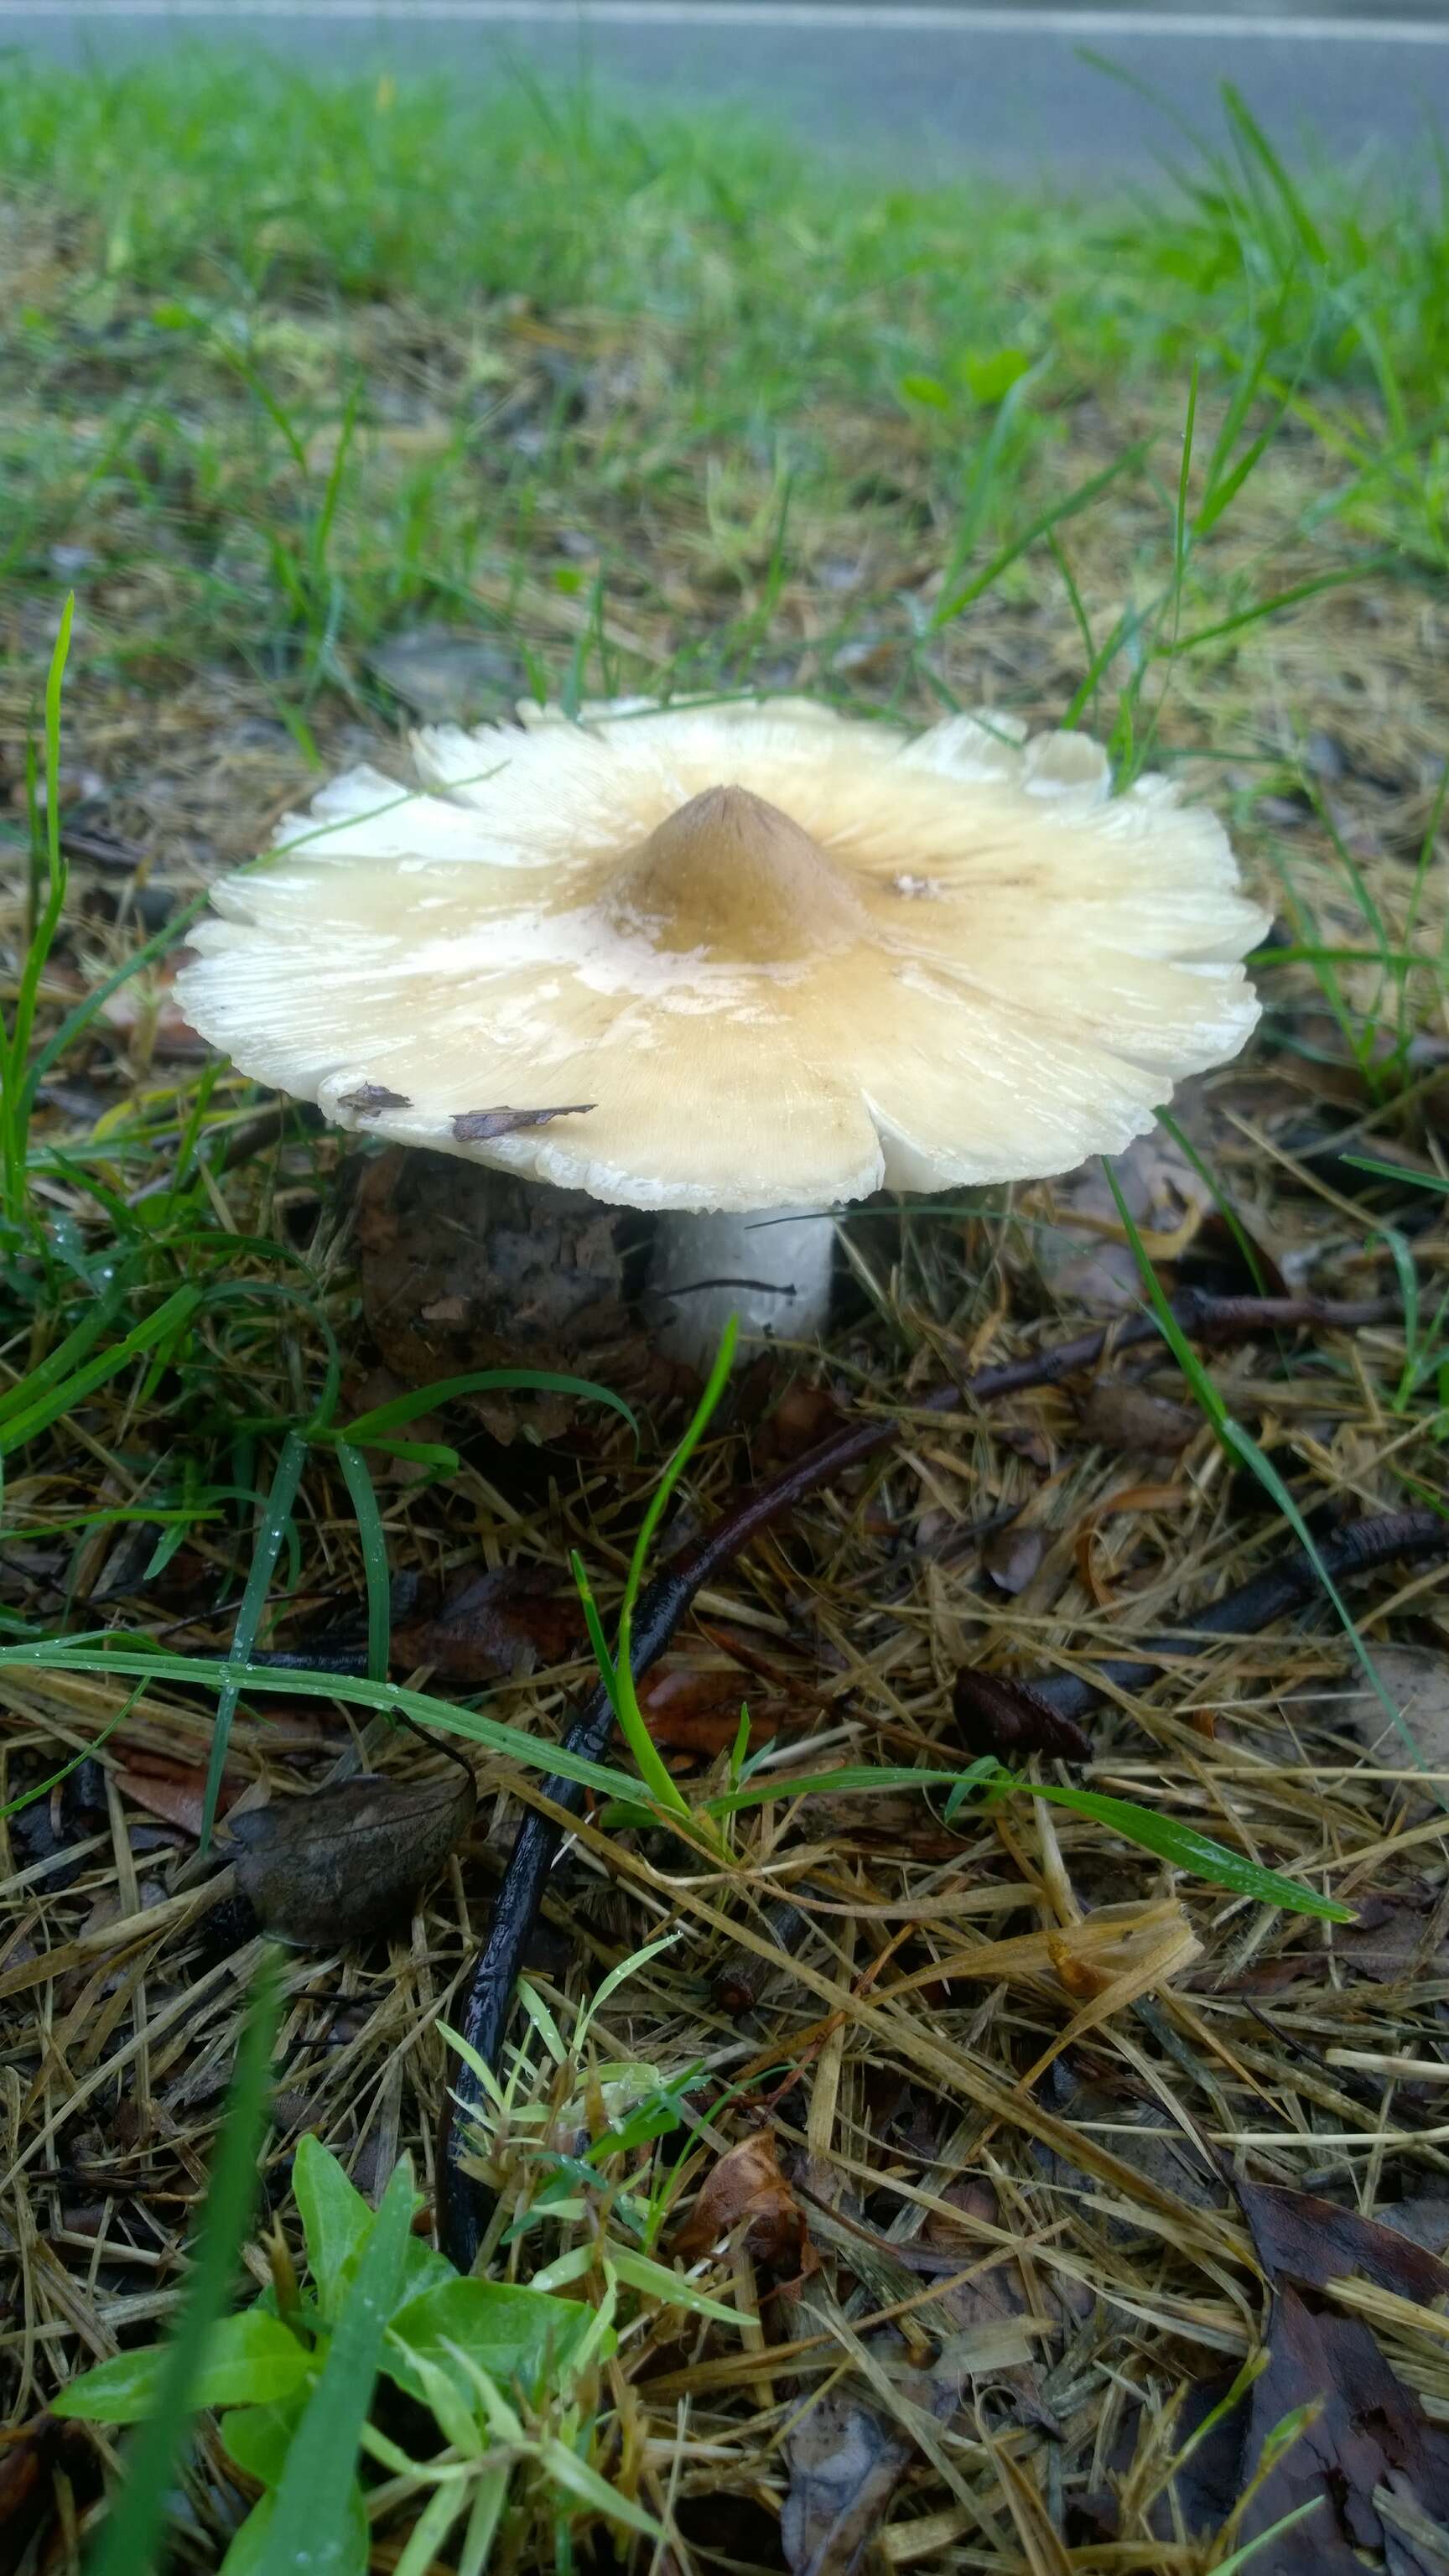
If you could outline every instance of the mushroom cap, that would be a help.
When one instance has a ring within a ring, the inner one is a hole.
[[[1178,1080],[1237,1054],[1259,1013],[1241,961],[1268,918],[1241,894],[1235,857],[1217,820],[1155,776],[1112,798],[1105,753],[1077,732],[1036,736],[1005,716],[956,716],[917,736],[794,700],[678,709],[625,700],[582,711],[523,709],[523,728],[431,729],[414,738],[421,793],[362,767],[334,781],[269,858],[219,884],[177,992],[192,1023],[249,1073],[372,1135],[438,1149],[639,1208],[754,1210],[1048,1175],[1128,1145]]]

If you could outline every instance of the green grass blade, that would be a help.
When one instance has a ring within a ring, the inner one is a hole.
[[[88,1637],[25,1642],[0,1649],[0,1668],[85,1672],[216,1689],[230,1694],[232,1708],[243,1690],[255,1690],[269,1695],[324,1697],[391,1715],[401,1711],[427,1727],[450,1732],[540,1774],[571,1778],[610,1797],[638,1801],[638,1777],[573,1755],[561,1746],[430,1695],[392,1684],[326,1673],[249,1666],[241,1663],[166,1654],[118,1639],[114,1632],[94,1632]],[[109,1636],[114,1643],[97,1644],[97,1635]]]
[[[578,1550],[571,1550],[570,1564],[583,1611],[590,1643],[604,1686],[617,1721],[620,1713],[618,1681],[613,1659],[586,1569]]]
[[[726,1326],[713,1367],[690,1423],[659,1478],[637,1535],[627,1576],[621,1615],[621,1641],[625,1622],[630,1622],[643,1580],[644,1569],[656,1531],[687,1463],[697,1449],[726,1385],[733,1362],[738,1335],[737,1322],[732,1315]]]
[[[1213,1172],[1166,1108],[1156,1110],[1157,1121],[1209,1192],[1235,1243],[1258,1295],[1267,1295],[1268,1288],[1257,1250],[1242,1224],[1231,1202],[1220,1188]]]
[[[44,710],[46,801],[44,830],[47,870],[45,903],[28,923],[12,1021],[5,1031],[0,1060],[0,1119],[3,1123],[4,1204],[16,1221],[25,1214],[27,1197],[26,1147],[35,1094],[25,1072],[41,982],[64,908],[68,878],[60,841],[60,778],[62,689],[74,618],[74,594],[67,595],[48,671]],[[34,813],[34,767],[29,771],[32,811],[32,891],[38,869],[38,841]]]
[[[306,2569],[309,2576],[345,2576],[351,2565],[351,2523],[359,2446],[375,2386],[386,2327],[397,2302],[413,2211],[413,2181],[406,2161],[395,2170],[367,2238],[320,2375],[289,2450],[268,2536],[269,2562],[281,2569]]]
[[[1033,544],[1090,506],[1112,483],[1141,463],[1151,442],[1143,440],[1127,448],[1111,464],[1077,487],[1073,492],[1034,517],[1020,536],[995,556],[982,571],[951,594],[932,614],[931,625],[934,630],[956,618],[999,579]]]
[[[1379,555],[1299,582],[1245,609],[1229,614],[1175,641],[1172,647],[1157,648],[1165,655],[1170,651],[1183,654],[1211,641],[1221,639],[1328,592],[1376,576],[1387,576],[1403,569],[1399,557]]]
[[[269,1589],[306,1460],[307,1442],[302,1432],[291,1432],[282,1448],[266,1504],[233,1635],[234,1664],[245,1665],[254,1644]],[[201,1857],[209,1851],[230,1734],[241,1686],[233,1668],[226,1668],[218,1703],[205,1786],[199,1845]]]
[[[124,1301],[121,1282],[114,1280],[102,1296],[95,1299],[86,1314],[50,1355],[0,1395],[0,1424],[23,1408],[28,1408],[72,1371],[117,1316]]]
[[[1348,1637],[1367,1681],[1420,1768],[1425,1768],[1422,1752],[1389,1694],[1291,1493],[1251,1435],[1231,1416],[1212,1379],[1188,1341],[1171,1310],[1108,1159],[1104,1166],[1117,1209],[1162,1330],[1198,1401],[1230,1455],[1249,1466],[1293,1530]]]
[[[617,1654],[614,1659],[617,1718],[644,1780],[659,1803],[676,1813],[688,1814],[687,1806],[650,1736],[637,1697],[632,1668],[632,1623],[650,1547],[670,1498],[688,1462],[698,1446],[722,1394],[733,1363],[737,1339],[737,1319],[729,1317],[714,1364],[689,1426],[658,1480],[635,1541],[621,1605]]]
[[[391,1582],[385,1533],[372,1477],[360,1450],[341,1438],[336,1442],[336,1456],[356,1517],[364,1569],[368,1630],[368,1675],[373,1681],[386,1682],[389,1664],[391,1631]]]
[[[123,1340],[47,1391],[38,1402],[15,1414],[0,1428],[0,1457],[8,1456],[65,1415],[135,1358],[154,1351],[172,1336],[182,1332],[203,1302],[203,1291],[188,1287],[176,1290],[152,1316],[133,1328]]]
[[[341,1435],[355,1446],[367,1445],[375,1438],[387,1436],[422,1415],[466,1394],[496,1391],[557,1392],[603,1403],[626,1421],[637,1445],[640,1430],[635,1413],[624,1399],[602,1384],[569,1374],[522,1368],[477,1371],[437,1382],[394,1399],[352,1420]]]
[[[964,1768],[914,1768],[903,1766],[845,1766],[824,1773],[777,1776],[722,1793],[708,1802],[708,1813],[720,1815],[786,1798],[826,1794],[873,1794],[909,1789],[927,1790],[946,1787],[953,1795],[993,1778],[997,1767],[993,1757],[987,1756]]]
[[[1090,1818],[1143,1849],[1204,1880],[1293,1913],[1344,1923],[1355,1919],[1350,1909],[1242,1856],[1197,1831],[1155,1811],[1106,1794],[1043,1783],[1011,1781],[1013,1787]]]
[[[1369,1158],[1348,1155],[1344,1157],[1344,1162],[1354,1168],[1404,1184],[1441,1192],[1449,1192],[1449,1180],[1437,1173],[1411,1171],[1402,1166]]]
[[[1279,2541],[1287,2531],[1322,2510],[1325,2498],[1315,2494],[1217,2562],[1215,2576],[1239,2576],[1269,2544]],[[1311,2560],[1318,2555],[1310,2546],[1306,2556]]]
[[[175,2469],[192,2409],[190,2392],[211,2333],[224,2310],[254,2206],[279,2005],[279,1981],[274,1958],[268,1956],[256,1982],[238,2046],[234,2072],[222,2120],[193,2263],[179,2319],[168,2344],[156,2409],[127,2450],[124,2480],[89,2567],[87,2576],[146,2576],[158,2565]]]

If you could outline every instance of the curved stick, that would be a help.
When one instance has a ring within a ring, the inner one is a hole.
[[[637,1681],[664,1653],[697,1594],[761,1532],[811,1493],[890,1445],[902,1431],[897,1416],[883,1415],[847,1425],[753,1491],[661,1570],[642,1595],[635,1622],[631,1664]],[[482,1948],[468,1981],[460,2018],[461,2034],[490,2068],[498,2062],[522,1955],[537,1923],[546,1881],[562,1836],[558,1823],[533,1811],[519,1827]],[[1208,1342],[1240,1339],[1275,1329],[1353,1330],[1398,1319],[1396,1300],[1335,1303],[1307,1298],[1215,1297],[1189,1290],[1171,1301],[1174,1315],[1185,1334]],[[988,1367],[930,1391],[909,1408],[944,1412],[1058,1382],[1112,1353],[1155,1341],[1162,1331],[1155,1314],[1145,1313],[1098,1328],[1025,1359]],[[470,2270],[481,2245],[486,2210],[480,2187],[463,2168],[467,2116],[481,2104],[481,2086],[465,2062],[442,2110],[437,2168],[437,2225],[440,2246],[463,2272]],[[596,1761],[606,1752],[614,1726],[611,1703],[601,1686],[586,1702],[562,1739],[568,1751]],[[551,1776],[546,1784],[553,1803],[574,1813],[583,1806],[583,1785]],[[1155,1678],[1156,1664],[1126,1668]],[[1153,1651],[1191,1652],[1190,1643]]]
[[[1086,1676],[1060,1672],[1033,1681],[1033,1691],[1059,1718],[1076,1719],[1098,1704],[1112,1688],[1135,1692],[1160,1678],[1163,1662],[1194,1655],[1204,1637],[1257,1634],[1315,1596],[1324,1574],[1337,1585],[1392,1559],[1449,1552],[1449,1518],[1427,1508],[1358,1519],[1316,1542],[1318,1564],[1300,1547],[1194,1616],[1190,1628],[1147,1640],[1140,1658],[1109,1658]]]

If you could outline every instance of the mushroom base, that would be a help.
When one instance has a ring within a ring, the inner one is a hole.
[[[808,1343],[833,1322],[841,1280],[835,1228],[828,1217],[774,1211],[741,1215],[639,1212],[426,1150],[393,1148],[363,1167],[355,1212],[364,1312],[380,1351],[399,1372],[422,1383],[484,1365],[521,1365],[606,1375],[639,1334],[668,1357],[707,1371],[731,1313],[748,1340],[767,1335]]]
[[[743,1339],[767,1337],[809,1342],[830,1327],[837,1288],[837,1231],[827,1215],[788,1211],[756,1213],[666,1214],[655,1218],[644,1306],[651,1337],[672,1357],[688,1362],[703,1374],[711,1365],[730,1315],[736,1316]]]

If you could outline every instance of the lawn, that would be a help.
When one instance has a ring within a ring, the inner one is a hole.
[[[168,2516],[176,2567],[391,2569],[946,2567],[1057,2576],[1447,2561],[1449,1789],[1449,919],[1441,822],[1449,760],[1449,221],[1437,172],[1292,173],[1230,95],[1147,193],[1084,205],[907,185],[726,122],[518,88],[487,106],[402,81],[354,88],[188,62],[85,84],[8,66],[0,93],[0,1822],[4,1829],[1,2564],[142,2569]],[[557,1350],[537,1331],[518,1384],[470,1244],[461,1165],[403,1173],[211,1059],[170,988],[204,891],[359,759],[405,780],[412,723],[504,718],[517,701],[786,693],[913,723],[972,706],[1105,740],[1121,785],[1165,768],[1220,812],[1272,916],[1249,1055],[1185,1091],[1150,1141],[1048,1185],[841,1216],[852,1298],[828,1346],[755,1351],[709,1395],[624,1316]],[[596,1727],[501,2047],[474,1966],[520,1817],[561,1820],[551,1748],[592,1690],[638,1580],[715,1531],[620,1736]]]

